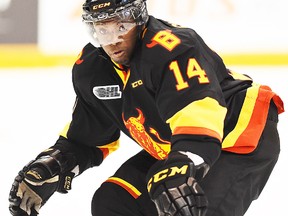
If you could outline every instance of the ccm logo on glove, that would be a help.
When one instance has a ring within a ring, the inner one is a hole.
[[[175,176],[176,175],[185,175],[187,173],[188,165],[184,165],[180,168],[176,166],[165,169],[161,171],[160,171],[152,176],[148,182],[147,186],[148,192],[150,192],[152,184],[153,183],[157,183],[162,180],[166,179],[166,178]]]
[[[71,190],[71,186],[72,178],[71,176],[66,176],[65,178],[64,189],[67,190]]]

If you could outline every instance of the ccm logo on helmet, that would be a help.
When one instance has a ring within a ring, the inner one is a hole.
[[[150,192],[152,184],[155,183],[156,183],[168,177],[171,177],[176,175],[177,174],[185,175],[187,171],[188,167],[188,165],[184,165],[180,168],[176,167],[171,167],[163,170],[157,173],[152,177],[150,179],[147,185],[148,192]]]
[[[109,7],[111,4],[111,2],[106,2],[108,3],[103,3],[96,5],[93,6],[93,10],[101,9],[102,8]]]

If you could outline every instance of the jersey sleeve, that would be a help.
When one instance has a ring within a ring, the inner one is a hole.
[[[227,70],[222,60],[214,51],[209,48],[198,34],[194,30],[173,25],[161,20],[157,20],[152,18],[145,34],[143,42],[142,65],[147,66],[142,74],[146,85],[155,95],[157,109],[163,121],[169,125],[172,134],[171,139],[171,151],[189,151],[199,155],[208,163],[211,165],[216,161],[220,154],[221,150],[221,143],[223,138],[224,122],[227,111],[225,100],[220,84],[228,75]]]
[[[118,149],[119,145],[120,130],[119,129],[110,118],[101,103],[92,103],[89,94],[93,94],[88,83],[91,82],[93,72],[90,63],[96,60],[90,56],[95,56],[97,59],[97,51],[95,48],[88,44],[82,51],[81,55],[74,65],[72,72],[72,77],[74,90],[76,94],[76,100],[73,108],[72,119],[64,128],[60,133],[60,136],[56,143],[57,148],[72,149],[78,159],[78,161],[81,165],[83,170],[93,166],[100,165],[105,158],[114,151]],[[87,64],[81,64],[84,60]]]
[[[77,97],[77,98],[73,112],[71,122],[68,123],[60,133],[60,136],[55,145],[58,150],[67,151],[67,149],[72,152],[77,159],[80,169],[80,173],[87,169],[91,167],[100,165],[106,157],[114,151],[118,149],[119,143],[120,131],[106,116],[99,107],[92,107],[85,103],[81,98]]]
[[[225,68],[224,66],[218,67],[221,62],[217,63],[218,59],[214,59],[196,47],[194,47],[168,62],[168,64],[164,67],[157,93],[157,105],[162,117],[169,125],[172,132],[171,144],[172,144],[171,151],[179,150],[190,151],[203,157],[205,161],[211,165],[218,157],[221,151],[221,144],[223,136],[224,121],[227,111],[223,94],[219,82],[219,78],[216,73],[219,68]]]
[[[75,105],[72,116],[72,122],[68,123],[60,134],[62,136],[74,143],[81,145],[89,146],[93,146],[97,147],[102,150],[105,157],[112,152],[118,148],[119,137],[120,135],[120,131],[109,118],[106,113],[102,111],[101,107],[90,106],[84,101],[79,97],[77,97]]]

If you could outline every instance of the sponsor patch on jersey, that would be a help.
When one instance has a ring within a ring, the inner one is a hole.
[[[93,92],[96,97],[101,100],[103,100],[116,99],[121,98],[122,92],[120,90],[120,86],[118,85],[108,85],[106,86],[96,86],[93,88]]]

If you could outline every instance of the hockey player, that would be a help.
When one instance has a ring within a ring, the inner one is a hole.
[[[92,216],[157,216],[243,216],[253,200],[257,199],[268,179],[277,161],[280,149],[277,130],[278,114],[284,111],[282,100],[269,87],[254,83],[250,77],[236,73],[226,68],[221,58],[209,48],[194,30],[174,25],[148,15],[145,0],[86,0],[83,6],[83,19],[93,36],[101,46],[96,47],[89,43],[83,49],[73,68],[73,84],[77,97],[71,121],[65,128],[54,145],[42,152],[19,172],[13,183],[9,197],[11,214],[15,216],[24,215],[37,215],[40,209],[55,192],[66,193],[71,187],[72,179],[91,167],[99,166],[106,157],[118,147],[121,130],[144,149],[128,160],[95,191],[92,202]]]

